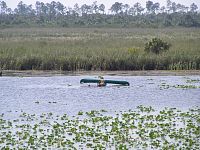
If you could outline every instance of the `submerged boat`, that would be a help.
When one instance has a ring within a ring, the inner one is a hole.
[[[125,86],[129,86],[130,85],[129,82],[125,81],[113,80],[103,80],[105,84],[116,84]],[[97,83],[97,84],[101,82],[101,79],[81,79],[80,81],[81,85],[83,83]]]

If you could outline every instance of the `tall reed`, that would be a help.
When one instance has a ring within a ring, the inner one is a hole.
[[[130,29],[114,29],[104,28],[98,29],[94,28],[90,29],[86,28],[38,28],[16,29],[4,29],[0,30],[0,68],[7,70],[65,70],[69,71],[74,70],[125,70],[183,70],[200,69],[200,29],[184,28],[168,29],[170,28],[162,29],[140,29],[136,28]],[[172,45],[169,51],[159,54],[158,55],[144,52],[144,44],[154,37],[158,37]]]

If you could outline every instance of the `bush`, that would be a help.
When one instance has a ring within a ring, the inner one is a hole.
[[[169,50],[170,44],[169,44],[166,42],[165,42],[158,38],[153,38],[152,40],[145,44],[145,48],[144,50],[149,53],[150,52],[157,54],[159,54],[161,52]]]

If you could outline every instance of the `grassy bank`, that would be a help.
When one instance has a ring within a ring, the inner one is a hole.
[[[200,69],[200,29],[184,29],[186,28],[171,29],[109,29],[67,28],[44,28],[42,29],[38,28],[16,29],[6,29],[0,30],[0,67],[4,70],[62,70],[66,71],[77,70],[156,70],[183,70]],[[155,37],[157,37],[168,42],[172,45],[169,51],[158,55],[154,54],[148,54],[144,52],[144,44]]]
[[[106,110],[84,112],[80,111],[76,116],[71,117],[66,114],[62,115],[55,115],[51,113],[36,115],[38,114],[28,114],[24,112],[17,118],[13,120],[4,119],[4,114],[0,114],[0,146],[2,150],[13,149],[69,149],[93,149],[97,150],[112,149],[126,150],[131,149],[161,149],[165,150],[184,149],[199,149],[199,141],[200,130],[199,123],[200,119],[199,114],[199,108],[195,109],[191,109],[188,111],[181,111],[174,108],[166,108],[159,111],[155,111],[150,107],[138,106],[138,110],[134,110],[116,112],[112,115],[108,115]]]

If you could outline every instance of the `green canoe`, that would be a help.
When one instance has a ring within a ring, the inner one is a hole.
[[[104,80],[105,84],[117,84],[125,86],[129,86],[130,85],[129,82],[125,81],[110,80],[109,80]],[[100,83],[100,80],[98,79],[81,79],[80,81],[81,85],[83,83]]]

